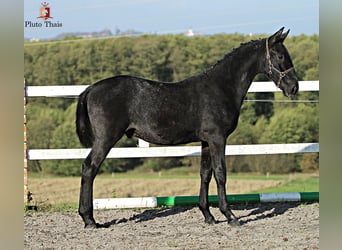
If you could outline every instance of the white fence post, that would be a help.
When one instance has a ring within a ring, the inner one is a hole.
[[[141,139],[138,139],[138,147],[141,148],[148,148],[149,147],[149,143]]]

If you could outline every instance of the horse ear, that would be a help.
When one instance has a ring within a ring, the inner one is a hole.
[[[290,31],[290,29],[288,29],[288,31],[282,34],[280,40],[280,42],[283,42],[286,38],[288,35]]]
[[[285,33],[283,34],[284,27],[282,27],[282,28],[278,30],[278,31],[268,38],[270,46],[271,45],[272,45],[279,42],[283,42],[287,36],[290,30],[289,30]]]

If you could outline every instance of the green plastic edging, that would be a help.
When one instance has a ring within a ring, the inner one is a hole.
[[[157,197],[157,206],[161,206],[192,205],[197,205],[199,202],[199,196],[168,196],[164,197]],[[228,202],[231,204],[248,203],[255,203],[262,202],[260,199],[260,194],[237,194],[235,195],[227,195]],[[300,201],[319,201],[319,192],[300,192]],[[208,198],[210,204],[218,204],[218,195],[209,195]]]
[[[301,201],[319,201],[319,192],[301,192],[300,195],[301,197]]]

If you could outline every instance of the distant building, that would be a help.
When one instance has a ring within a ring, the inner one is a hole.
[[[88,38],[93,38],[93,34],[89,33],[85,34],[81,34],[76,37],[85,38],[85,39]]]
[[[203,35],[201,33],[193,31],[194,30],[190,29],[188,30],[183,34],[188,37],[198,36]]]
[[[41,40],[38,38],[32,38],[28,41],[33,42],[39,42]]]
[[[185,36],[187,36],[191,37],[195,35],[192,29],[189,29],[189,30],[185,32]]]

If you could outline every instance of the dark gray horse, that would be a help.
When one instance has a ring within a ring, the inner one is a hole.
[[[86,227],[98,227],[93,217],[93,181],[103,161],[110,150],[125,133],[129,137],[135,136],[151,143],[165,145],[173,145],[199,141],[202,145],[200,174],[201,180],[199,207],[205,218],[206,223],[215,223],[215,219],[209,210],[208,195],[208,187],[213,173],[216,181],[220,210],[232,225],[239,225],[239,221],[230,209],[226,197],[226,182],[225,147],[227,138],[236,128],[242,103],[253,79],[258,73],[265,73],[283,91],[284,96],[291,96],[296,94],[298,90],[298,80],[289,54],[283,43],[289,32],[284,33],[282,28],[268,38],[256,40],[241,45],[204,72],[181,81],[172,83],[154,81],[131,76],[117,76],[102,80],[90,86],[80,95],[76,115],[77,134],[82,144],[86,147],[92,147],[91,151],[83,163],[80,193],[79,213],[83,219]]]

